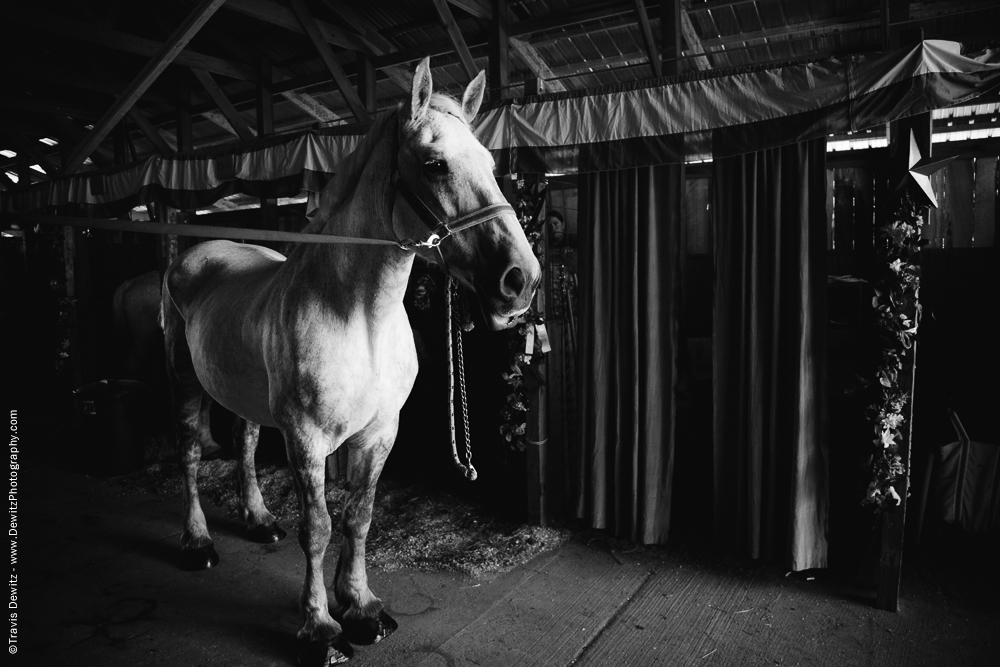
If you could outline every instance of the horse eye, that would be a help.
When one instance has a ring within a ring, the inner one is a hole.
[[[432,175],[443,175],[448,173],[448,166],[446,162],[442,160],[432,160],[425,163],[425,170]]]

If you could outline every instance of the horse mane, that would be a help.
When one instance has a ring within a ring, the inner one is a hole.
[[[326,212],[335,211],[355,190],[361,175],[376,146],[384,135],[390,125],[395,123],[404,105],[401,105],[380,115],[355,149],[338,166],[337,172],[332,180],[320,193],[319,204],[315,213],[301,230],[302,233],[320,233],[326,221]],[[431,98],[430,107],[442,113],[452,115],[468,125],[463,113],[461,105],[454,97],[441,93],[434,93]],[[403,132],[412,131],[413,127],[409,122]]]
[[[365,165],[370,158],[375,147],[387,131],[387,127],[394,123],[398,117],[399,107],[380,115],[355,149],[341,161],[337,168],[337,172],[333,179],[320,193],[320,202],[316,212],[301,231],[303,233],[319,233],[326,222],[325,217],[318,213],[335,210],[355,190]]]

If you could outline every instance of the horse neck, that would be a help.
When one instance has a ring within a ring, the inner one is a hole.
[[[359,307],[370,321],[392,312],[392,307],[401,305],[413,261],[413,253],[402,251],[394,245],[337,244],[308,244],[301,246],[301,256],[293,257],[306,279],[317,285],[337,310],[356,311]],[[320,234],[393,240],[391,219],[394,193],[390,180],[395,143],[392,139],[395,124],[377,143],[364,166],[355,190],[327,215]]]

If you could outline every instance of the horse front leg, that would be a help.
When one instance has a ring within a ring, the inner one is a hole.
[[[285,431],[286,446],[300,505],[299,542],[306,556],[306,573],[300,600],[300,607],[304,616],[304,624],[297,634],[299,664],[309,667],[316,665],[331,665],[346,661],[353,655],[353,649],[343,636],[340,624],[331,616],[324,579],[323,561],[332,532],[332,525],[325,498],[325,457],[318,453],[317,439],[311,440]]]
[[[260,491],[255,468],[255,452],[259,439],[260,425],[237,416],[234,426],[234,443],[238,450],[239,460],[237,468],[237,482],[242,516],[247,525],[249,539],[258,543],[273,543],[282,540],[286,535],[266,506]]]
[[[334,615],[340,622],[346,637],[351,643],[368,644],[379,642],[398,628],[398,623],[382,609],[382,604],[369,589],[365,565],[365,543],[370,525],[377,481],[394,442],[398,425],[398,414],[393,423],[376,436],[350,445],[348,456],[348,492],[342,520],[343,539],[335,577],[334,588],[337,604]]]

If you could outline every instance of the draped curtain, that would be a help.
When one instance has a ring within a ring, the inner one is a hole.
[[[824,435],[826,291],[825,141],[816,140],[718,160],[713,163],[716,218],[715,243],[716,271],[714,329],[714,526],[717,543],[744,555],[784,562],[796,570],[827,566],[828,456]]]
[[[573,468],[577,516],[588,519],[594,527],[611,529],[620,536],[644,543],[665,543],[669,527],[674,441],[677,327],[681,257],[680,239],[683,165],[667,165],[588,174],[580,180],[580,368],[579,399],[582,442]]]

